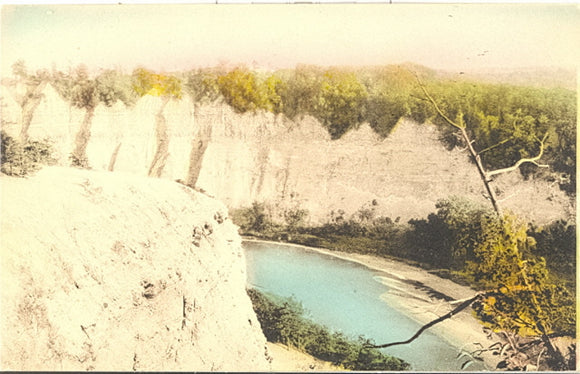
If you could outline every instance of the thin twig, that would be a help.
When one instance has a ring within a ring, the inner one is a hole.
[[[510,136],[512,137],[507,138],[496,144],[486,148],[478,152],[479,156],[480,155],[483,153],[493,149],[504,144],[509,141],[515,138],[515,136]]]

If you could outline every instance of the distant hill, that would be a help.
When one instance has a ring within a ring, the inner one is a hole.
[[[511,68],[490,68],[480,70],[452,72],[439,70],[437,72],[440,77],[457,80],[467,80],[491,83],[499,83],[538,87],[545,87],[549,88],[558,87],[574,90],[577,90],[577,71],[560,68],[521,68],[517,69]]]

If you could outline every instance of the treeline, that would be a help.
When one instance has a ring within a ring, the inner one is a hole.
[[[304,309],[301,304],[291,298],[282,298],[263,293],[255,289],[248,289],[248,295],[252,301],[253,307],[262,329],[268,341],[293,347],[321,360],[330,362],[334,365],[347,370],[384,371],[400,371],[409,369],[410,365],[401,359],[384,354],[377,349],[367,347],[373,342],[363,337],[354,340],[340,332],[332,332],[326,327],[316,323],[304,316]]]
[[[575,191],[576,145],[576,92],[561,88],[536,88],[502,84],[488,84],[473,82],[458,82],[438,77],[436,73],[424,67],[414,65],[371,67],[357,69],[332,67],[298,66],[294,69],[269,72],[253,71],[243,66],[229,69],[223,67],[207,68],[168,74],[163,74],[137,67],[130,75],[113,70],[104,70],[94,77],[89,76],[86,68],[82,66],[67,72],[45,70],[30,74],[23,62],[13,65],[14,76],[27,82],[28,90],[24,102],[42,93],[34,89],[43,83],[51,82],[60,94],[73,105],[90,111],[100,103],[109,106],[119,101],[132,106],[141,96],[152,95],[178,99],[188,96],[197,105],[221,100],[240,113],[266,111],[284,115],[293,121],[307,114],[318,119],[333,139],[339,139],[346,133],[366,122],[382,137],[388,137],[401,118],[408,117],[420,123],[430,121],[438,125],[444,142],[450,147],[462,146],[459,140],[437,114],[417,84],[417,76],[448,116],[455,121],[459,118],[465,123],[471,139],[475,139],[478,152],[487,168],[495,169],[513,165],[520,158],[538,154],[538,140],[548,133],[543,161],[551,166],[548,170],[529,164],[520,169],[526,177],[539,173],[557,183],[569,192]]]

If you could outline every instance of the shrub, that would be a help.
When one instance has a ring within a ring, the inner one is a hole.
[[[40,169],[42,164],[53,164],[55,161],[53,157],[53,147],[51,142],[47,139],[39,141],[37,140],[29,140],[24,143],[10,136],[5,131],[1,131],[1,171],[7,175],[18,176],[22,177],[31,174]]]
[[[564,285],[551,279],[544,258],[535,256],[527,249],[529,242],[525,226],[512,215],[504,215],[503,222],[497,221],[488,231],[494,234],[487,235],[475,248],[473,261],[469,261],[464,272],[473,285],[482,290],[499,290],[481,302],[475,304],[475,309],[480,319],[494,329],[513,331],[522,336],[556,333],[575,337],[575,298]]]
[[[409,222],[413,228],[409,233],[408,240],[413,249],[411,256],[418,261],[426,262],[432,265],[460,270],[464,268],[466,261],[473,260],[475,247],[484,240],[484,236],[491,234],[484,232],[489,222],[494,219],[494,213],[489,209],[461,197],[451,197],[447,199],[439,200],[436,205],[438,210],[436,214],[429,215],[427,220],[413,220]]]
[[[330,332],[328,328],[305,318],[303,305],[291,298],[280,298],[262,293],[254,289],[248,289],[248,293],[263,331],[268,341],[277,342],[294,347],[322,360],[331,362],[348,370],[409,370],[409,364],[402,360],[382,353],[378,349],[365,348],[371,341],[360,336],[357,340],[351,339],[339,332]]]
[[[266,205],[263,203],[253,202],[251,207],[242,208],[232,211],[232,219],[234,223],[240,227],[243,233],[264,234],[265,231],[273,225],[266,211]]]
[[[558,220],[542,227],[533,227],[528,230],[528,234],[536,239],[536,247],[534,253],[539,256],[545,257],[550,270],[563,277],[573,286],[576,285],[574,281],[576,272],[576,225],[567,222],[563,220]]]
[[[306,220],[309,214],[308,210],[304,209],[300,209],[299,207],[294,207],[296,208],[291,208],[284,210],[283,214],[285,223],[286,223],[288,231],[292,233],[297,232],[301,228],[305,226]]]

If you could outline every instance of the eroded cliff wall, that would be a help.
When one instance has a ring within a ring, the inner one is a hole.
[[[265,349],[266,342],[246,293],[246,266],[240,238],[223,204],[172,181],[126,174],[48,167],[28,179],[0,176],[2,213],[0,233],[1,263],[0,363],[3,370],[141,370],[232,371],[269,370]]]
[[[92,168],[158,176],[190,183],[223,201],[231,208],[251,205],[252,201],[266,201],[280,208],[299,206],[310,210],[310,219],[315,222],[325,221],[331,211],[344,210],[348,215],[373,202],[376,214],[404,220],[423,217],[435,210],[435,201],[453,195],[462,195],[485,202],[482,184],[466,153],[459,150],[449,151],[441,144],[437,130],[431,126],[402,121],[388,138],[380,140],[366,124],[348,133],[340,140],[332,141],[321,125],[313,118],[307,117],[295,122],[270,113],[238,114],[225,104],[196,106],[186,98],[165,103],[161,97],[144,96],[132,109],[118,103],[110,108],[100,105],[96,108],[87,149],[88,162]],[[574,205],[557,186],[541,181],[523,181],[517,172],[497,178],[495,183],[503,206],[539,223],[574,215]],[[68,107],[49,84],[44,91],[44,98],[36,110],[28,131],[31,138],[48,136],[56,141],[61,163],[67,163],[83,116],[82,110]],[[4,89],[3,105],[6,116],[4,128],[12,134],[20,134],[18,108]]]

